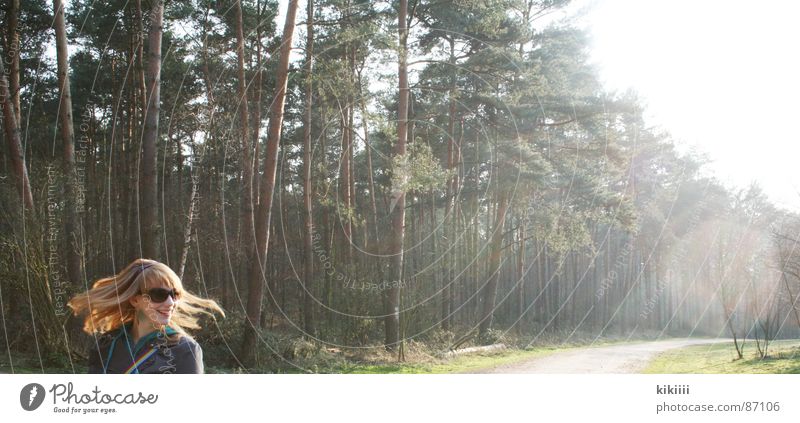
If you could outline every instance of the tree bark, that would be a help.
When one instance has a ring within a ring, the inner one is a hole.
[[[362,83],[362,75],[360,70],[358,74],[359,97],[361,113],[361,118],[364,131],[364,136],[365,150],[367,161],[367,169],[368,183],[370,194],[370,201],[374,231],[373,237],[372,241],[374,245],[373,249],[378,247],[380,239],[378,224],[378,216],[375,195],[374,173],[372,159],[372,147],[369,140],[369,118],[364,95],[361,91]]]
[[[253,153],[250,168],[252,169],[251,178],[251,187],[250,191],[252,199],[250,204],[257,204],[259,188],[258,186],[259,180],[257,176],[259,167],[260,147],[259,143],[262,111],[261,101],[263,88],[263,76],[262,39],[262,28],[260,24],[263,15],[260,1],[257,2],[258,18],[259,24],[256,29],[256,58],[255,91],[253,101],[253,115],[251,120],[252,149]]]
[[[138,84],[138,89],[141,94],[141,101],[142,109],[136,111],[140,111],[144,116],[147,103],[147,86],[145,74],[144,53],[144,30],[141,0],[136,0],[135,9],[136,32],[135,43],[135,60],[136,64],[135,71],[135,80]]]
[[[266,274],[265,269],[269,238],[269,227],[271,219],[271,211],[276,174],[278,149],[280,141],[284,109],[284,102],[288,78],[289,58],[291,47],[298,0],[290,0],[287,9],[276,79],[276,85],[274,98],[271,104],[267,143],[266,157],[261,178],[259,201],[255,230],[256,239],[254,259],[250,264],[247,307],[247,318],[242,346],[242,362],[246,365],[250,366],[254,364],[254,355],[256,334],[255,330],[259,324],[261,316],[261,302]]]
[[[351,147],[349,123],[351,107],[346,104],[341,113],[341,146],[340,187],[342,202],[338,207],[340,218],[340,225],[342,229],[341,249],[344,257],[345,263],[350,263],[352,242],[351,207],[352,205],[350,172],[351,166],[350,157]]]
[[[8,6],[8,32],[6,35],[6,53],[8,57],[10,67],[9,72],[10,82],[10,91],[12,98],[16,120],[21,126],[20,81],[20,40],[18,34],[18,28],[20,8],[20,0],[10,0]]]
[[[524,322],[523,318],[523,314],[525,311],[525,291],[526,267],[525,259],[526,253],[525,244],[526,240],[525,231],[525,219],[526,216],[519,220],[518,238],[519,240],[517,263],[517,270],[516,274],[517,278],[517,286],[516,284],[517,294],[516,311],[515,316],[518,320],[516,326],[517,332],[521,334]]]
[[[453,305],[453,282],[455,256],[452,245],[455,239],[454,209],[456,186],[456,177],[452,175],[448,179],[446,186],[446,201],[444,217],[442,226],[447,244],[444,248],[446,256],[444,261],[445,265],[442,305],[442,319],[441,326],[443,330],[449,330]],[[455,166],[454,149],[456,102],[455,104],[456,84],[456,74],[455,41],[452,36],[448,38],[450,54],[449,63],[453,70],[451,74],[451,86],[449,92],[449,102],[447,154],[446,161],[448,171],[452,172]]]
[[[30,184],[21,141],[19,122],[16,117],[13,101],[9,94],[8,83],[3,63],[0,63],[0,96],[2,98],[5,138],[7,142],[9,150],[9,156],[11,160],[21,199],[25,208],[31,211],[34,206]]]
[[[235,4],[238,71],[238,89],[241,145],[242,153],[242,193],[240,201],[240,227],[241,241],[240,248],[245,252],[254,251],[254,235],[255,227],[253,206],[253,159],[249,136],[249,113],[247,91],[247,83],[245,71],[245,55],[243,23],[243,16],[241,4],[241,0],[237,0]],[[248,277],[246,271],[253,258],[243,253],[240,257],[240,275],[244,278]]]
[[[392,195],[392,206],[390,212],[392,216],[392,230],[390,234],[389,254],[391,255],[389,277],[390,275],[389,287],[387,291],[385,316],[385,349],[392,351],[397,349],[399,341],[399,322],[400,282],[403,276],[403,256],[405,205],[405,192],[394,188]],[[398,16],[398,33],[399,39],[398,68],[399,90],[397,134],[398,139],[393,152],[394,157],[405,155],[406,151],[409,92],[407,66],[407,29],[406,25],[408,0],[400,0]]]
[[[159,260],[160,242],[159,235],[157,194],[158,194],[157,171],[157,145],[159,133],[161,57],[162,26],[163,16],[163,3],[159,0],[154,5],[150,14],[151,23],[149,31],[148,44],[149,48],[148,55],[146,110],[144,131],[142,145],[142,175],[139,186],[141,201],[140,211],[142,227],[142,250],[144,257]]]
[[[483,299],[481,317],[479,325],[479,335],[485,335],[491,327],[495,305],[500,269],[500,265],[502,250],[502,243],[506,214],[508,206],[507,196],[505,192],[501,192],[498,196],[498,201],[496,218],[491,240],[491,251],[489,259],[489,279],[483,290]]]
[[[59,110],[63,148],[63,169],[66,180],[65,205],[65,227],[68,275],[71,285],[77,288],[81,279],[81,260],[78,224],[77,201],[78,197],[77,186],[77,177],[75,165],[73,114],[69,76],[69,60],[63,3],[59,0],[54,0],[55,19],[54,23],[56,37],[58,77],[60,92],[60,101]]]
[[[183,236],[183,243],[178,268],[178,275],[180,279],[184,279],[185,266],[187,261],[192,239],[192,234],[198,207],[199,195],[199,180],[200,176],[197,174],[200,161],[202,154],[198,152],[198,146],[193,142],[191,142],[192,150],[192,162],[190,174],[191,184],[191,189],[189,203],[189,208],[186,219]],[[201,148],[206,149],[206,143]],[[178,192],[182,194],[182,188]],[[184,167],[181,164],[181,169]],[[180,143],[178,147],[180,150]]]
[[[312,197],[313,189],[311,159],[311,130],[313,98],[313,81],[312,77],[313,67],[313,45],[314,39],[313,16],[313,0],[307,0],[307,32],[305,69],[306,73],[306,107],[304,117],[303,148],[303,185],[305,220],[304,245],[305,254],[304,273],[304,283],[302,297],[304,324],[304,330],[308,336],[313,336],[315,332],[315,325],[313,305],[314,279],[314,257],[312,239],[314,235],[313,220]]]

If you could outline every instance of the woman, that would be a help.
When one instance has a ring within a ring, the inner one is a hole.
[[[92,289],[71,299],[68,304],[76,315],[87,312],[83,330],[90,334],[100,334],[95,340],[95,348],[89,354],[89,373],[203,373],[204,369],[201,347],[184,330],[199,329],[198,314],[203,313],[213,316],[213,310],[224,316],[224,312],[215,301],[198,297],[184,290],[180,279],[168,266],[153,260],[137,259],[116,275],[96,281]]]

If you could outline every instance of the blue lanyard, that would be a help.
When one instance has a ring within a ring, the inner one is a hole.
[[[126,326],[123,325],[120,332],[112,341],[108,354],[107,360],[103,367],[103,373],[106,374],[108,373],[108,368],[111,362],[112,356],[117,342],[119,338],[123,335],[125,335],[126,341],[126,347],[133,361],[132,371],[131,369],[130,373],[139,374],[138,368],[138,364],[136,362],[136,358],[131,348]],[[170,327],[168,325],[165,329],[166,334],[168,335],[176,333],[176,331]],[[145,337],[142,339],[147,339],[149,337]],[[141,340],[138,342],[140,343],[143,341]]]

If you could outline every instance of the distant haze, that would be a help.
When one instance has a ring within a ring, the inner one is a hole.
[[[800,5],[786,1],[667,1],[601,0],[579,2],[571,9],[584,11],[577,24],[588,29],[592,35],[594,47],[592,54],[608,87],[617,90],[634,89],[644,98],[652,124],[667,129],[684,148],[705,152],[713,162],[709,169],[727,185],[745,187],[753,181],[757,182],[777,205],[800,211],[800,173],[797,165],[800,140],[796,126],[798,118],[797,100],[800,96],[800,58],[797,53],[800,28],[796,23]]]

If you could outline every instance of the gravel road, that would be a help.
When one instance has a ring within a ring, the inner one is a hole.
[[[535,373],[612,373],[616,374],[631,373],[640,373],[658,354],[671,349],[695,345],[730,341],[726,339],[673,339],[661,341],[583,348],[557,353],[523,362],[501,366],[477,373],[510,373],[514,374]]]

